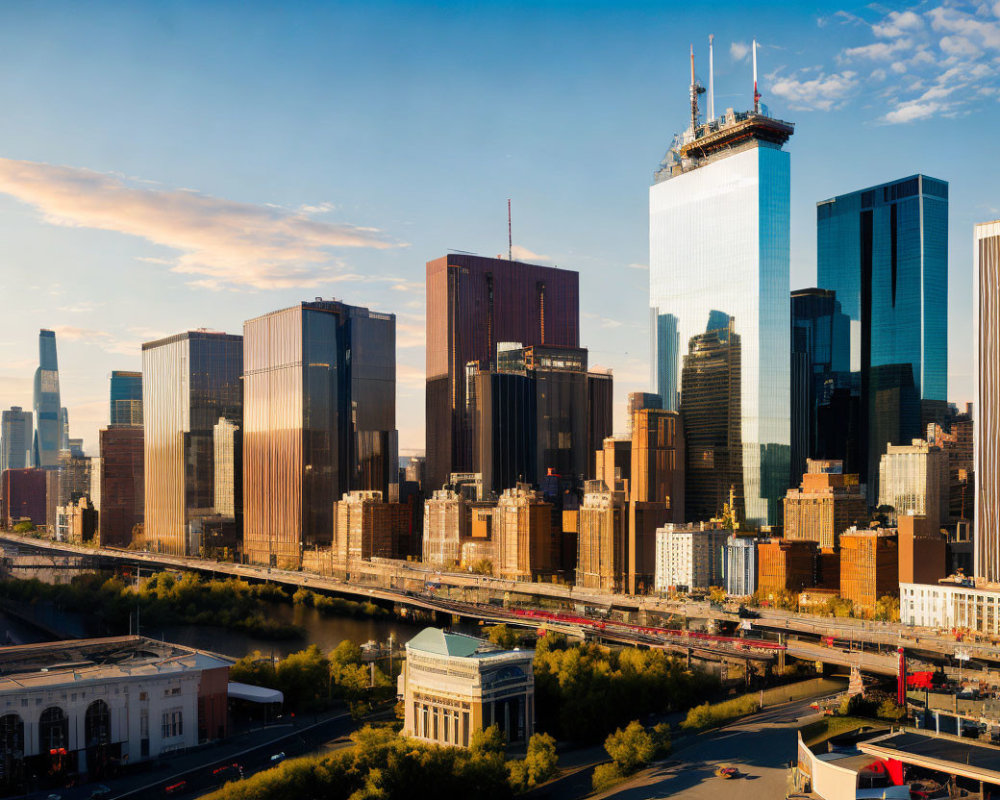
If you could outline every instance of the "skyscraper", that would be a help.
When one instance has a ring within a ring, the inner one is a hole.
[[[93,467],[97,471],[100,491],[98,523],[98,536],[100,544],[118,547],[128,547],[132,540],[132,534],[136,525],[144,521],[144,506],[145,500],[143,428],[136,426],[114,426],[99,431],[101,457],[95,460]]]
[[[110,379],[110,426],[117,426],[122,425],[141,426],[143,422],[142,413],[142,372],[112,371]]]
[[[23,469],[31,465],[32,419],[32,412],[22,410],[19,406],[15,406],[2,412],[2,422],[0,422],[0,472],[9,469]]]
[[[974,356],[975,392],[974,409],[975,509],[974,516],[976,528],[974,566],[976,576],[992,582],[1000,580],[1000,220],[976,225],[974,235]]]
[[[753,524],[775,523],[780,518],[780,499],[789,483],[789,359],[776,355],[789,352],[789,191],[789,154],[781,148],[793,132],[793,126],[759,112],[737,113],[730,109],[720,118],[699,123],[696,86],[692,80],[692,124],[671,146],[650,189],[650,296],[653,354],[652,375],[665,409],[675,411],[683,406],[682,357],[694,337],[733,324],[731,346],[740,346],[739,419],[743,486],[736,489],[744,499],[746,519]],[[698,506],[692,504],[689,488],[688,515]]]
[[[850,384],[850,324],[848,316],[843,313],[833,290],[809,288],[791,292],[791,484],[796,485],[806,471],[806,460],[836,458],[848,461],[848,472],[854,465],[854,460],[826,452],[827,437],[820,427],[820,407],[830,405],[836,390]],[[840,438],[850,436],[845,429]]]
[[[466,367],[476,361],[483,370],[495,363],[498,342],[519,342],[522,346],[545,345],[579,348],[579,299],[578,272],[465,254],[451,254],[427,263],[426,282],[427,311],[426,424],[427,485],[431,491],[443,487],[452,472],[471,472],[474,459],[474,436],[467,405]]]
[[[378,491],[387,501],[394,501],[398,488],[398,448],[395,421],[395,317],[336,301],[305,302],[245,322],[244,326],[245,410],[243,426],[244,552],[254,562],[299,565],[303,547],[331,544],[333,535],[333,503],[350,491]]]
[[[947,408],[947,393],[948,183],[921,175],[917,175],[832,198],[817,204],[817,258],[819,287],[832,290],[851,321],[851,369],[860,372],[860,438],[865,452],[858,467],[871,504],[878,495],[878,465],[888,444],[904,444],[923,436],[927,423],[941,419]]]
[[[145,500],[145,534],[147,542],[158,552],[180,555],[196,553],[200,546],[192,532],[201,528],[198,518],[214,515],[214,428],[221,416],[238,425],[242,420],[243,398],[243,349],[241,336],[198,330],[143,344],[143,389]]]
[[[35,423],[32,448],[32,466],[50,469],[57,469],[59,452],[63,444],[63,418],[61,405],[56,340],[54,331],[44,329],[39,332],[39,366],[36,371],[34,382],[34,417]]]

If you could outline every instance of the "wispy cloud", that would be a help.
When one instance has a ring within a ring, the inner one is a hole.
[[[649,270],[648,264],[636,263],[631,263],[626,266],[631,269],[645,271]]]
[[[817,110],[826,111],[839,107],[854,93],[859,83],[858,75],[855,71],[849,70],[828,74],[810,69],[795,72],[787,75],[772,74],[770,92],[786,100],[791,108],[799,110]]]
[[[743,61],[747,56],[751,46],[745,42],[737,42],[735,41],[730,44],[730,48],[729,50],[731,58],[736,61]]]
[[[514,244],[511,249],[514,260],[533,263],[550,262],[553,260],[550,256],[536,253],[525,247]]]
[[[152,188],[118,176],[80,168],[0,158],[0,191],[40,210],[45,220],[54,225],[100,229],[140,237],[180,253],[170,262],[172,271],[193,276],[195,285],[207,288],[243,287],[256,289],[307,288],[343,278],[345,270],[333,252],[345,248],[388,248],[398,246],[374,228],[314,220],[308,211],[232,201],[189,190]],[[150,263],[160,264],[162,259],[152,256],[143,258]],[[309,206],[313,210],[328,211],[326,206]]]

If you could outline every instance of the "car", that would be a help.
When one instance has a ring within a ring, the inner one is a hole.
[[[726,780],[738,777],[739,773],[737,769],[731,766],[719,765],[715,770],[715,776]]]
[[[111,797],[111,789],[105,785],[97,785],[92,790],[89,796],[89,800],[106,800]]]
[[[181,794],[187,789],[187,782],[183,780],[169,785],[165,786],[165,794],[170,795]]]
[[[286,754],[282,751],[271,755],[270,760],[273,763],[280,763],[286,759]]]

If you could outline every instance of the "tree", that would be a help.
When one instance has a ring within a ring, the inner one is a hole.
[[[899,598],[890,595],[886,595],[876,600],[874,617],[878,620],[892,622],[898,622],[900,618],[900,605]]]
[[[529,788],[544,782],[555,774],[558,761],[556,750],[556,741],[551,735],[543,733],[534,733],[529,740],[525,762],[527,767]]]
[[[517,646],[519,639],[518,634],[504,623],[498,625],[492,626],[486,629],[487,636],[492,643],[498,647],[505,650],[510,650]]]
[[[494,724],[484,729],[477,730],[473,732],[470,743],[470,751],[481,754],[492,753],[499,754],[504,752],[507,743],[505,734],[501,732],[498,725]]]
[[[726,602],[727,596],[725,589],[717,586],[714,586],[709,588],[709,598],[711,602],[721,604]]]
[[[623,729],[618,729],[607,737],[604,747],[622,775],[628,775],[649,764],[655,756],[656,748],[653,738],[637,720],[633,720]]]
[[[493,575],[493,566],[492,561],[484,558],[476,561],[471,564],[470,568],[473,573],[482,575],[491,576]]]

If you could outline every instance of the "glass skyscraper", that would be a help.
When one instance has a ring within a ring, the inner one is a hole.
[[[667,410],[678,410],[684,402],[680,396],[682,359],[696,336],[726,327],[730,320],[740,345],[740,437],[742,449],[742,493],[747,522],[758,525],[778,522],[789,477],[789,283],[790,279],[789,222],[790,167],[788,153],[781,147],[792,133],[792,125],[757,113],[735,113],[730,110],[723,117],[687,130],[671,147],[650,190],[650,301],[652,320],[652,378]],[[688,516],[693,513],[689,492]]]
[[[35,373],[34,386],[34,416],[35,424],[32,447],[32,458],[33,466],[49,469],[57,469],[59,465],[59,452],[63,444],[63,417],[61,407],[56,339],[54,331],[42,329],[39,334],[39,365]]]
[[[0,472],[9,469],[21,469],[31,466],[31,446],[33,429],[31,411],[24,411],[19,407],[15,406],[2,412],[2,423],[0,423]]]
[[[245,402],[243,441],[244,552],[252,562],[299,567],[303,548],[331,544],[333,534],[333,503],[350,490],[379,490],[390,500],[398,485],[398,448],[395,421],[395,317],[334,301],[305,302],[248,321],[244,324]]]
[[[129,371],[112,371],[110,381],[110,426],[139,426],[143,425],[142,412],[142,373]]]
[[[947,408],[948,183],[921,175],[913,176],[843,195],[817,203],[817,258],[819,287],[832,290],[851,321],[851,369],[860,373],[860,437],[865,453],[859,466],[871,503],[878,495],[878,464],[888,444],[906,444],[921,436],[928,422],[941,420]]]
[[[243,406],[243,349],[241,336],[205,331],[191,331],[142,345],[143,380],[145,500],[145,538],[155,551],[174,555],[197,554],[198,542],[192,539],[192,531],[200,528],[197,519],[215,514],[214,428],[222,417],[240,426]]]

